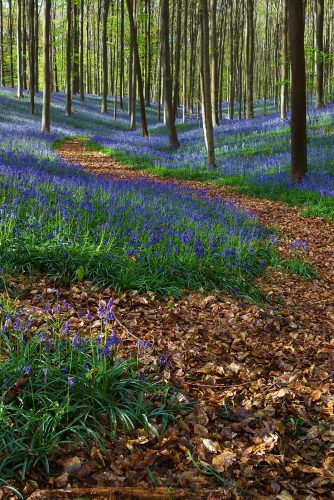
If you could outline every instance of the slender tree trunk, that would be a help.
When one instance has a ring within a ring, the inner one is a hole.
[[[85,97],[84,96],[84,0],[81,0],[80,3],[80,102],[84,102]],[[87,42],[88,44],[88,39]],[[87,63],[88,65],[88,60]]]
[[[181,0],[179,0],[178,5],[177,13],[176,32],[175,54],[174,83],[173,104],[173,108],[175,119],[177,116],[177,110],[179,98],[180,76],[180,63],[181,57],[180,59],[181,51],[181,4],[182,6]]]
[[[208,156],[208,164],[216,167],[214,139],[213,133],[212,110],[210,79],[210,61],[209,38],[209,20],[207,0],[200,0],[200,9],[201,31],[201,62],[200,69],[202,92],[203,122],[205,140]]]
[[[137,78],[135,66],[134,53],[135,50],[134,45],[134,38],[131,34],[130,41],[130,49],[129,72],[129,104],[130,126],[130,130],[135,132],[136,128],[136,114],[137,108],[136,110],[137,90]],[[132,6],[134,19],[136,19],[136,14],[137,0],[132,0]]]
[[[22,47],[22,0],[17,0],[17,58],[17,98],[23,98],[23,70]]]
[[[163,93],[164,105],[167,129],[170,146],[174,148],[179,147],[179,141],[177,135],[175,124],[175,111],[173,107],[172,88],[172,80],[170,68],[170,56],[169,33],[169,0],[161,0],[160,34],[161,40],[161,57],[163,73]]]
[[[39,21],[38,0],[35,0],[35,27],[34,31],[35,37],[35,91],[38,92],[39,90]]]
[[[5,79],[4,58],[4,36],[3,38],[4,33],[3,12],[3,2],[4,1],[0,0],[0,82],[1,86],[5,87]]]
[[[230,59],[229,70],[230,68],[229,87],[229,100],[228,115],[230,120],[233,120],[234,116],[234,110],[235,88],[235,79],[234,74],[235,76],[234,53],[234,38],[233,27],[235,24],[233,21],[233,4],[230,4],[230,27],[229,31]]]
[[[120,63],[121,61],[120,68],[120,108],[123,110],[124,85],[124,0],[121,0],[121,21],[120,32],[121,30],[120,37]]]
[[[183,0],[184,4],[184,11],[183,34],[183,88],[182,92],[183,102],[182,106],[183,116],[183,124],[186,120],[187,100],[187,56],[188,34],[188,0]]]
[[[51,0],[44,0],[44,8],[43,31],[43,49],[44,59],[43,63],[44,75],[43,99],[42,120],[42,132],[46,133],[50,133],[50,115],[51,93],[51,76],[50,53],[50,38],[51,16]]]
[[[218,58],[217,35],[217,25],[216,21],[217,13],[217,0],[211,0],[211,28],[210,32],[211,46],[211,92],[212,110],[212,114],[213,126],[216,127],[219,123],[218,95]]]
[[[10,54],[10,69],[11,87],[14,88],[14,69],[13,48],[13,13],[12,0],[8,0],[9,12],[9,34]]]
[[[102,35],[102,72],[103,76],[102,83],[102,96],[101,113],[107,113],[107,105],[108,83],[108,60],[107,53],[108,55],[107,49],[108,51],[107,42],[107,22],[110,3],[110,0],[104,0],[103,6]]]
[[[324,107],[324,70],[323,55],[324,47],[323,42],[324,20],[324,0],[316,0],[316,106],[320,108]]]
[[[307,171],[307,143],[306,120],[306,86],[305,65],[304,42],[304,9],[303,0],[288,0],[289,34],[291,58],[291,175],[293,182],[299,182]]]
[[[246,118],[254,118],[254,111],[253,102],[254,98],[253,93],[254,63],[254,0],[247,0],[247,32],[246,51],[247,59],[246,63],[247,67],[246,78],[247,83],[246,92]]]
[[[72,104],[71,81],[71,53],[72,45],[71,47],[72,25],[72,7],[71,0],[67,0],[67,11],[66,9],[67,17],[67,32],[66,37],[67,35],[66,44],[66,105],[65,116],[71,116],[72,112]]]
[[[282,120],[286,119],[288,104],[288,87],[289,73],[288,50],[288,0],[283,0],[283,25],[282,48],[282,53],[281,76],[281,81],[282,79],[281,88],[280,116]]]
[[[22,0],[22,82],[23,90],[28,88],[27,83],[27,37],[26,16],[26,0]]]
[[[29,0],[29,18],[28,16],[29,22],[29,82],[30,104],[30,113],[34,115],[35,107],[34,97],[35,95],[35,47],[34,24],[34,20],[35,0]]]
[[[141,118],[142,130],[144,138],[149,136],[147,126],[146,113],[145,104],[143,84],[141,70],[139,53],[137,39],[137,31],[136,26],[134,20],[132,0],[127,0],[128,11],[129,15],[130,28],[130,32],[134,49],[134,71],[137,76],[138,86],[138,90],[140,102]]]

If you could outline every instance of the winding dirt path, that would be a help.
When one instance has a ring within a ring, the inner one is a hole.
[[[334,481],[334,454],[330,447],[334,439],[333,421],[334,395],[334,225],[324,219],[300,217],[296,208],[277,202],[252,198],[234,193],[231,189],[218,187],[205,183],[189,181],[175,182],[188,187],[206,189],[207,195],[232,200],[257,214],[262,224],[279,227],[280,251],[287,254],[291,240],[306,239],[309,248],[308,261],[317,270],[318,278],[310,281],[276,270],[269,270],[259,282],[259,286],[271,300],[266,307],[251,306],[220,293],[207,297],[202,294],[194,294],[174,303],[172,309],[164,300],[128,297],[119,301],[118,313],[128,328],[148,340],[154,341],[157,352],[168,352],[170,359],[170,378],[190,396],[202,401],[202,405],[187,419],[178,435],[173,457],[178,484],[186,487],[193,479],[176,449],[191,449],[197,457],[213,466],[246,490],[250,496],[286,494],[285,498],[293,498],[297,495],[311,494],[316,498],[331,498]],[[114,178],[131,179],[144,176],[159,182],[171,182],[143,172],[136,171],[101,153],[85,149],[82,140],[72,140],[60,146],[57,152],[68,162],[79,163],[89,172]],[[208,439],[217,444],[217,450],[209,449]]]

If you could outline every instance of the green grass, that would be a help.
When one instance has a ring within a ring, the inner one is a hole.
[[[334,220],[334,199],[325,197],[315,192],[310,191],[287,188],[278,184],[268,185],[262,186],[248,180],[246,176],[237,174],[228,176],[220,176],[216,171],[212,170],[208,171],[207,166],[203,164],[203,171],[193,170],[186,168],[175,169],[155,166],[153,161],[150,157],[128,155],[114,148],[104,147],[91,140],[87,140],[84,145],[87,149],[96,150],[117,159],[127,165],[137,170],[147,171],[152,174],[162,177],[179,180],[195,180],[205,182],[211,182],[219,186],[229,186],[234,188],[236,192],[253,197],[276,200],[301,208],[300,214],[306,217],[322,217],[332,221]]]

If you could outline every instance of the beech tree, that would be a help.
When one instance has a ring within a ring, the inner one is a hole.
[[[101,113],[107,113],[107,105],[108,83],[108,63],[107,40],[107,22],[110,4],[110,0],[103,0],[103,14],[102,19],[103,17],[102,40],[102,79],[103,83],[102,90],[102,98]]]
[[[147,125],[145,105],[144,92],[140,61],[138,46],[137,37],[137,33],[136,26],[134,21],[132,0],[127,0],[128,14],[129,14],[130,30],[133,49],[133,58],[134,66],[133,73],[137,78],[139,98],[140,100],[141,118],[142,130],[144,138],[149,136]]]
[[[209,45],[209,20],[207,0],[200,0],[201,39],[201,51],[200,70],[202,94],[203,120],[203,125],[205,141],[208,157],[208,164],[214,167],[216,166],[214,139],[213,133],[212,110],[210,80]]]
[[[291,59],[291,177],[294,182],[300,182],[307,171],[307,141],[306,118],[306,84],[305,63],[304,40],[304,28],[305,24],[304,13],[304,4],[303,0],[288,0],[289,32]]]
[[[324,46],[323,42],[324,20],[324,0],[316,0],[316,106],[320,108],[324,107],[324,69],[323,56]]]
[[[72,101],[71,78],[71,54],[72,46],[71,42],[72,30],[72,5],[71,0],[67,0],[66,6],[67,6],[66,13],[67,11],[67,27],[66,50],[66,104],[65,115],[70,116],[72,112]]]
[[[17,97],[22,99],[23,95],[23,70],[22,47],[22,0],[17,0],[17,22],[16,27],[17,27],[16,31],[17,41]]]
[[[161,48],[161,54],[163,77],[163,94],[167,129],[170,146],[175,148],[180,147],[175,124],[175,114],[173,106],[172,89],[172,78],[170,70],[170,57],[169,26],[170,22],[169,17],[169,0],[161,0],[160,26]]]
[[[50,53],[50,37],[51,15],[51,0],[44,0],[44,7],[43,30],[43,76],[44,80],[43,93],[42,125],[42,132],[46,133],[50,132],[50,115],[51,93],[51,76]]]

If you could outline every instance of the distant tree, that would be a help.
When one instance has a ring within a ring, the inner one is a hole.
[[[5,85],[5,78],[4,59],[4,29],[3,6],[3,2],[4,1],[0,0],[0,85],[4,87]]]
[[[31,114],[34,114],[35,108],[35,98],[34,100],[35,92],[35,36],[34,32],[35,24],[35,0],[29,0],[28,8],[29,8],[28,22],[29,24],[29,37],[28,41],[29,49],[29,83],[30,105],[30,110]]]
[[[103,3],[102,28],[102,94],[101,113],[107,113],[107,105],[108,83],[108,58],[107,35],[107,22],[110,4],[110,0],[104,0]]]
[[[43,92],[42,125],[42,132],[46,133],[50,132],[50,115],[51,93],[51,75],[50,52],[50,43],[51,11],[51,0],[44,0],[43,34],[43,77],[44,81]]]
[[[214,139],[213,133],[212,110],[210,79],[210,66],[209,33],[209,17],[207,0],[200,0],[200,18],[201,24],[200,69],[200,73],[202,93],[203,125],[205,141],[208,157],[208,164],[216,167]]]
[[[38,92],[39,90],[39,5],[38,0],[35,0],[35,25],[34,29],[35,43],[35,91]]]
[[[211,48],[211,90],[212,112],[213,127],[219,125],[218,93],[218,57],[217,34],[217,25],[216,21],[217,15],[217,0],[211,0],[210,10],[211,26],[210,32]]]
[[[288,0],[289,32],[291,59],[291,177],[294,182],[300,182],[307,171],[307,141],[306,118],[306,85],[305,64],[304,41],[304,28],[305,24],[304,11],[304,4],[303,0]]]
[[[169,30],[169,0],[161,0],[160,26],[161,48],[161,56],[163,75],[163,95],[165,111],[166,122],[169,141],[170,146],[175,148],[179,147],[179,142],[175,125],[175,115],[173,107],[172,88],[172,79],[170,69],[170,53]]]
[[[72,46],[71,42],[72,30],[72,7],[71,0],[67,0],[66,6],[67,6],[66,12],[67,16],[66,51],[66,104],[65,115],[69,117],[72,113],[72,105],[71,82],[71,54]]]
[[[80,3],[80,81],[79,85],[80,89],[80,102],[84,102],[85,99],[84,94],[84,0],[81,0]]]
[[[133,7],[132,0],[127,0],[128,13],[129,15],[130,31],[133,49],[134,65],[134,74],[137,78],[139,98],[140,102],[141,117],[141,121],[143,136],[147,137],[149,136],[147,124],[144,93],[143,82],[141,70],[140,60],[138,47],[137,36],[137,31],[133,13]]]
[[[324,26],[324,0],[316,0],[316,105],[318,109],[324,107],[324,65],[323,60],[324,42],[323,38]]]
[[[247,22],[246,45],[246,63],[247,67],[246,72],[246,118],[254,118],[253,93],[254,67],[254,4],[254,0],[247,0]]]
[[[286,119],[288,104],[288,88],[289,72],[288,49],[288,0],[283,0],[282,7],[282,12],[283,16],[282,23],[283,26],[282,31],[282,50],[281,73],[281,91],[280,112],[280,116],[282,120]]]
[[[17,27],[16,31],[17,41],[17,97],[22,99],[23,95],[23,66],[22,43],[22,0],[17,0]]]

